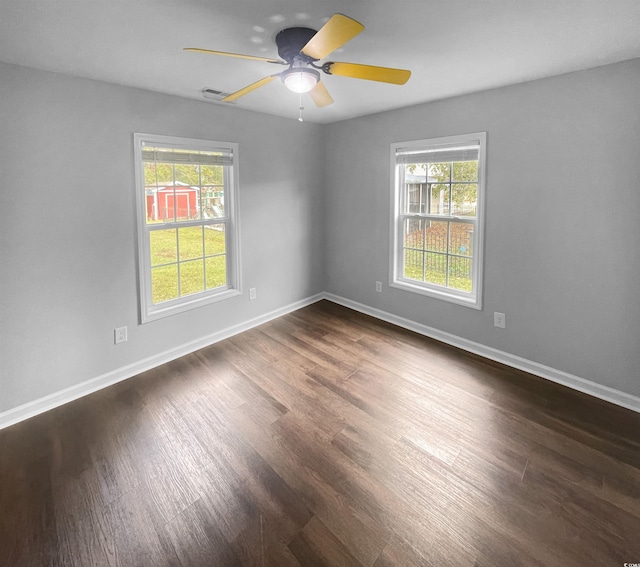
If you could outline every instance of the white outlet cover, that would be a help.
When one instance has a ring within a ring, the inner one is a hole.
[[[506,328],[506,316],[504,313],[494,312],[494,326],[498,328]]]
[[[127,328],[126,326],[124,327],[116,328],[114,331],[114,342],[115,344],[119,344],[127,341]]]

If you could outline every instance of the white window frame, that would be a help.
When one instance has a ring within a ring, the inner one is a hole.
[[[392,201],[391,205],[390,256],[390,286],[396,288],[481,310],[482,301],[484,231],[486,180],[486,132],[475,133],[395,143],[391,143],[391,189]],[[400,177],[400,166],[397,162],[397,153],[405,151],[431,151],[449,147],[464,146],[471,144],[478,144],[478,181],[476,219],[463,216],[410,213],[403,212],[403,189]],[[471,222],[474,226],[474,253],[472,259],[472,292],[467,292],[431,283],[414,280],[403,276],[404,255],[403,250],[403,231],[404,221],[407,217],[435,221]]]
[[[240,272],[240,241],[238,215],[238,143],[203,140],[154,134],[134,133],[134,154],[137,215],[140,320],[145,323],[242,294]],[[144,170],[142,153],[145,146],[206,151],[231,152],[233,164],[226,166],[225,181],[224,208],[225,216],[214,220],[176,221],[150,226],[147,222]],[[152,300],[151,275],[151,258],[149,232],[156,229],[205,225],[203,224],[225,224],[226,246],[226,263],[227,285],[181,297],[156,304]]]

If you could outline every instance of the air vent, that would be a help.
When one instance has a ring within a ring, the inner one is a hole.
[[[231,93],[226,93],[215,89],[209,88],[205,88],[201,90],[203,98],[216,102],[221,102],[223,98],[229,95]],[[231,101],[230,102],[226,102],[223,104],[236,104],[236,101]]]

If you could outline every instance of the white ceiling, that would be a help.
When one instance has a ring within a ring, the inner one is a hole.
[[[306,94],[303,99],[305,121],[325,123],[640,57],[640,0],[140,0],[0,0],[0,61],[202,100],[204,86],[230,93],[283,68],[271,64],[182,51],[182,47],[196,47],[277,58],[274,37],[283,28],[297,26],[319,29],[334,12],[343,13],[363,23],[366,29],[329,58],[333,60],[411,69],[412,77],[404,87],[323,74],[323,79],[336,103],[318,110]],[[239,99],[236,107],[297,119],[299,100],[277,80]]]

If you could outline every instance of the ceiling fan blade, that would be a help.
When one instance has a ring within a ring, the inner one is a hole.
[[[336,62],[326,63],[329,74],[382,82],[400,85],[406,84],[411,75],[411,71],[399,69],[350,63]]]
[[[319,81],[313,89],[308,92],[317,107],[323,107],[332,104],[334,101],[325,86],[323,82]]]
[[[230,94],[221,100],[223,102],[232,102],[256,89],[269,83],[275,79],[275,78],[281,76],[278,74],[268,76],[245,87],[235,92]]]
[[[275,59],[249,55],[240,54],[197,48],[190,47],[188,48],[183,48],[184,51],[188,51],[205,53],[226,56],[245,59],[280,64],[286,65],[287,63],[283,61]]]
[[[316,60],[322,59],[343,45],[348,41],[363,31],[364,27],[361,23],[341,14],[334,14],[327,22],[308,42],[301,50],[302,53]]]

